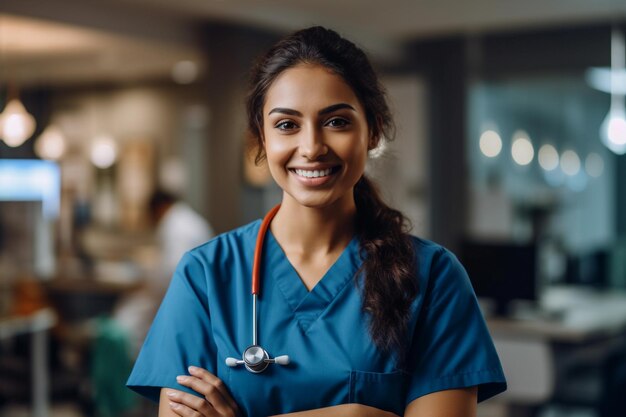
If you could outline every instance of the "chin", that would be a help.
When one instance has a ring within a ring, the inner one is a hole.
[[[320,199],[309,198],[305,199],[293,199],[299,205],[307,208],[316,209],[326,208],[333,205],[334,201],[328,201],[325,199]]]
[[[297,194],[293,194],[287,193],[292,201],[298,205],[308,208],[313,209],[323,209],[340,205],[342,200],[342,196],[331,195],[327,194],[323,195]]]

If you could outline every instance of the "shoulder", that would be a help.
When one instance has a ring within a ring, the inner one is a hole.
[[[446,291],[454,290],[469,293],[473,293],[472,287],[466,272],[463,266],[455,254],[447,248],[435,242],[422,238],[411,236],[414,246],[416,257],[417,269],[421,287],[432,295],[433,291]]]
[[[413,244],[418,264],[428,268],[429,271],[445,266],[452,266],[457,267],[461,266],[460,262],[454,253],[442,245],[427,239],[422,238],[410,235]]]

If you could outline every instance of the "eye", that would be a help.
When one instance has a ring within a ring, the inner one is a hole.
[[[345,127],[351,123],[346,119],[337,117],[330,120],[326,123],[326,125],[334,128],[341,128]]]
[[[281,121],[276,124],[275,127],[276,128],[280,130],[286,131],[295,129],[297,126],[294,122],[287,120],[283,121]]]

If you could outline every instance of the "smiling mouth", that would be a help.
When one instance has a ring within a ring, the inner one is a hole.
[[[338,171],[340,167],[336,167],[320,170],[315,170],[293,169],[289,170],[293,172],[299,176],[305,178],[317,178],[329,176]]]

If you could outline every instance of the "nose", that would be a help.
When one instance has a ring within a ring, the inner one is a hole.
[[[299,145],[299,151],[301,156],[309,160],[314,160],[326,154],[328,150],[322,130],[316,126],[312,126],[302,132]]]

